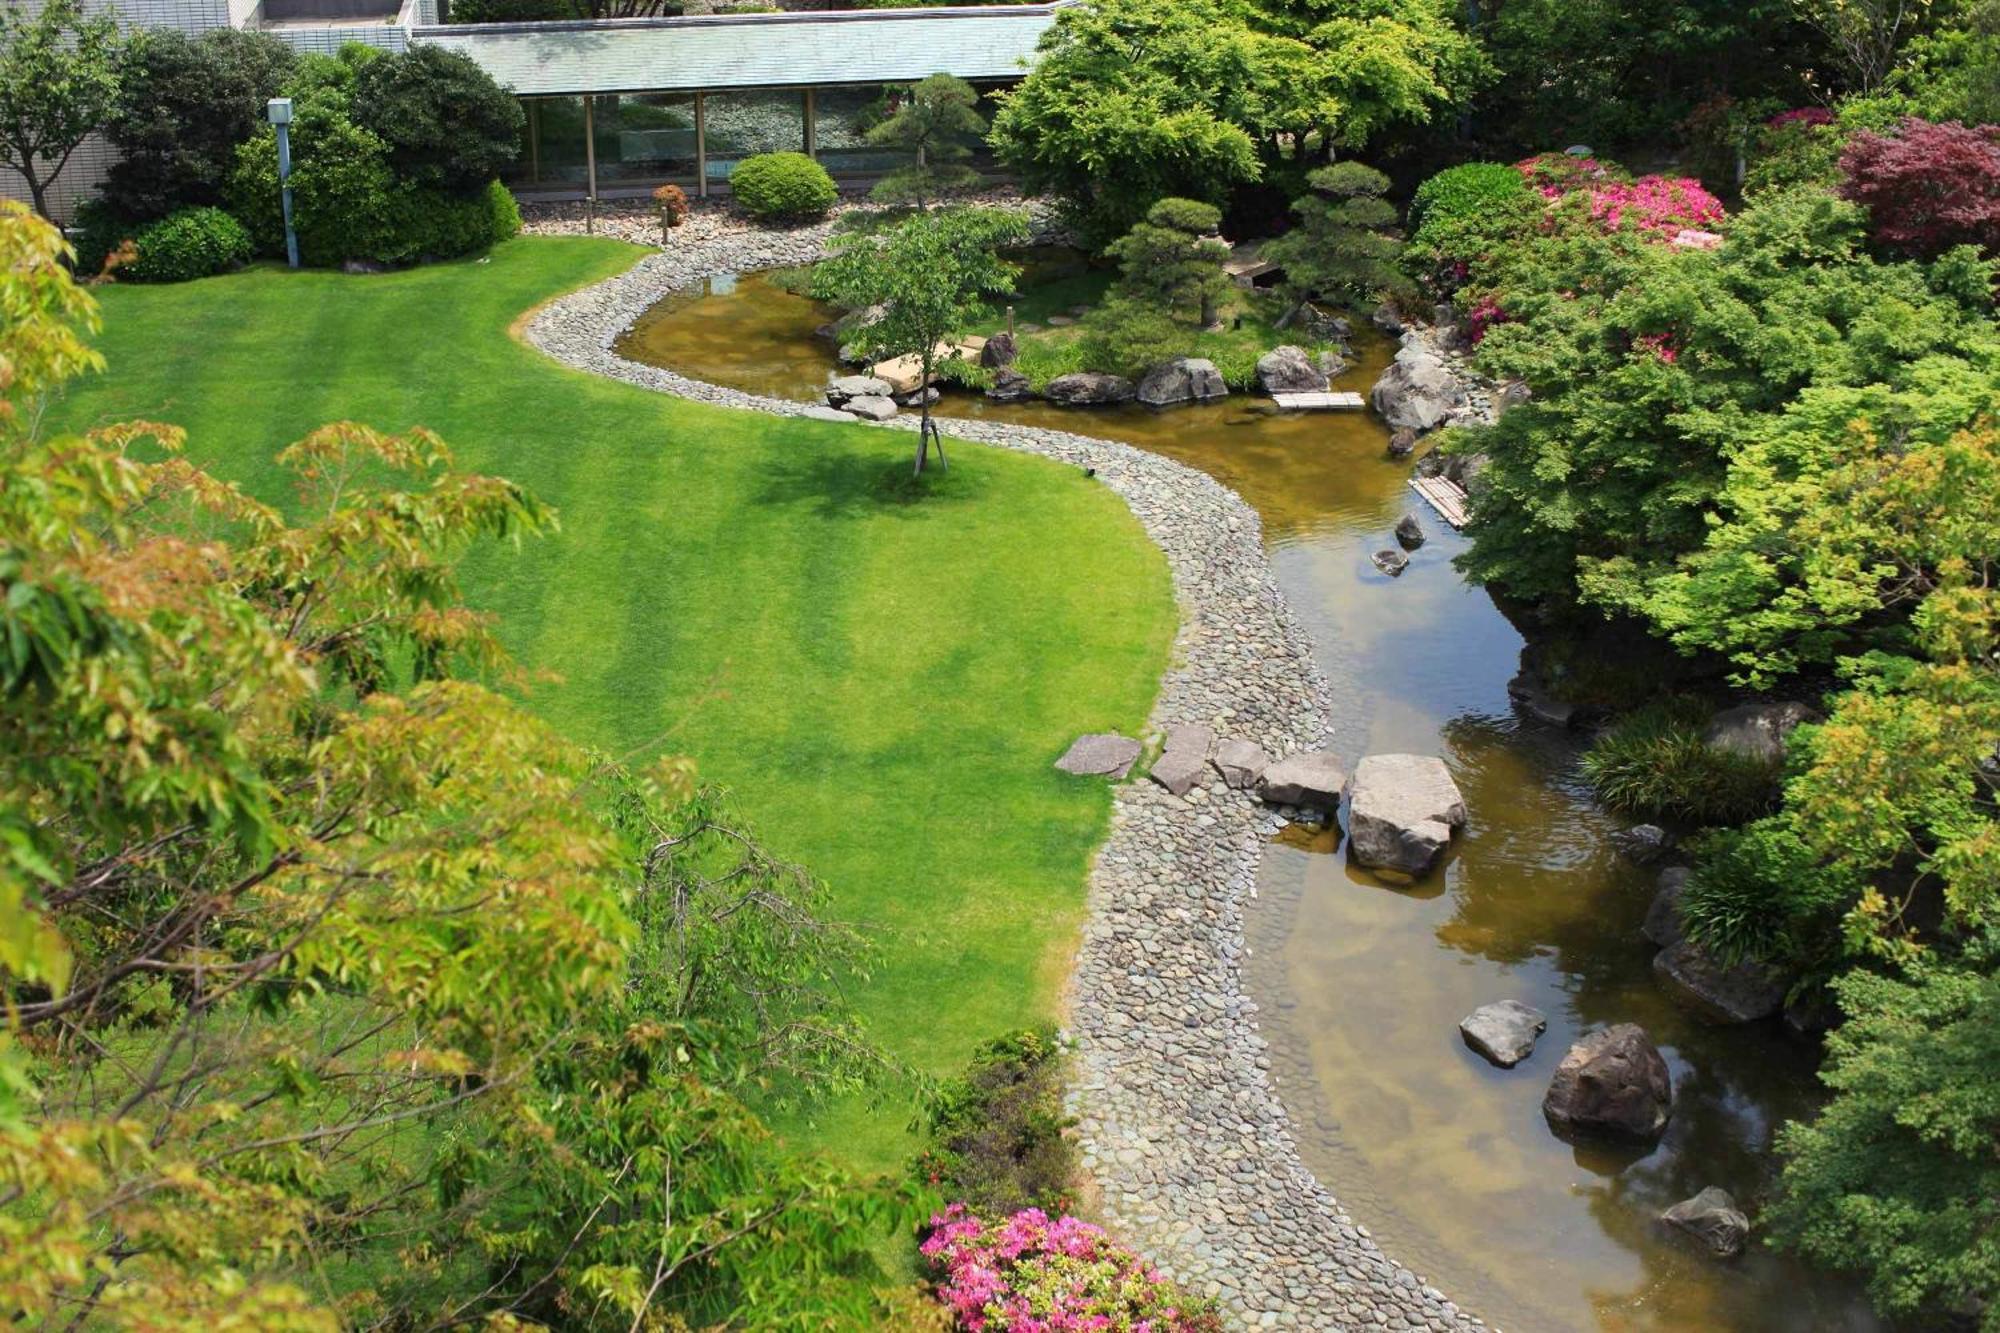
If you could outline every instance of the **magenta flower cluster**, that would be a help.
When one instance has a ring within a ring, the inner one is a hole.
[[[1774,129],[1783,129],[1791,126],[1816,127],[1830,125],[1835,122],[1835,116],[1829,109],[1821,107],[1792,108],[1775,114],[1766,121],[1767,126]]]
[[[1523,159],[1514,164],[1529,185],[1551,201],[1581,188],[1591,187],[1612,179],[1620,173],[1592,156],[1573,156],[1566,153],[1544,153]]]
[[[1722,220],[1726,213],[1721,202],[1692,178],[1646,175],[1628,183],[1617,182],[1596,186],[1590,193],[1591,216],[1608,231],[1616,231],[1629,224],[1649,234],[1670,238],[1685,229],[1699,229]]]
[[[1176,1285],[1098,1227],[1066,1214],[1053,1220],[1040,1209],[1025,1209],[996,1224],[985,1222],[958,1202],[931,1218],[931,1232],[919,1248],[938,1281],[937,1295],[966,1333],[1211,1333],[1221,1327],[1215,1312],[1185,1296]]]

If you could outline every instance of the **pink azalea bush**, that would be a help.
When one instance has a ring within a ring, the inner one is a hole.
[[[1823,107],[1805,107],[1782,111],[1768,118],[1765,124],[1772,129],[1782,129],[1794,126],[1813,127],[1832,125],[1836,120],[1831,110]]]
[[[1623,179],[1625,175],[1623,169],[1592,157],[1580,157],[1558,152],[1550,152],[1529,157],[1514,164],[1530,186],[1550,200],[1558,199],[1577,190]]]
[[[938,1281],[937,1295],[966,1333],[1221,1333],[1220,1316],[1206,1303],[1191,1299],[1171,1281],[1097,1227],[1066,1214],[1053,1220],[1040,1209],[1027,1208],[998,1223],[987,1223],[957,1202],[931,1218],[932,1230],[919,1249]]]
[[[1590,191],[1590,209],[1593,219],[1608,231],[1617,231],[1628,223],[1649,234],[1669,239],[1686,229],[1702,229],[1721,220],[1726,215],[1722,203],[1692,178],[1646,175],[1628,183],[1617,182],[1601,185]]]

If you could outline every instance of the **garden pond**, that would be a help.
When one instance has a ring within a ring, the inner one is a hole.
[[[1407,489],[1410,466],[1387,459],[1387,430],[1369,413],[1278,414],[1252,396],[1158,413],[1137,406],[1080,411],[949,391],[934,411],[1060,429],[1126,442],[1201,469],[1237,490],[1260,513],[1278,582],[1308,630],[1334,694],[1331,746],[1350,763],[1369,752],[1441,753],[1465,796],[1471,821],[1447,866],[1417,887],[1393,887],[1346,863],[1336,832],[1287,829],[1265,855],[1247,928],[1252,955],[1247,974],[1305,1161],[1390,1253],[1490,1323],[1506,1329],[1751,1333],[1858,1333],[1879,1328],[1856,1288],[1753,1246],[1741,1261],[1717,1264],[1662,1234],[1655,1215],[1708,1185],[1722,1185],[1751,1211],[1770,1187],[1776,1126],[1813,1107],[1815,1051],[1773,1023],[1723,1029],[1700,1025],[1656,989],[1641,928],[1655,873],[1626,863],[1608,839],[1622,822],[1596,808],[1578,774],[1579,737],[1520,717],[1506,694],[1524,643],[1486,594],[1463,583],[1451,565],[1464,543]],[[811,401],[835,369],[831,345],[813,333],[831,313],[757,275],[719,277],[657,305],[619,343],[623,355],[744,391]],[[1644,1024],[1670,1063],[1677,1095],[1669,1131],[1653,1149],[1575,1148],[1554,1138],[1541,1117],[1541,1095],[1562,1052],[1582,1033],[1617,1021]],[[1549,1025],[1534,1055],[1513,1071],[1496,1070],[1463,1046],[1456,1023],[1474,1007],[1510,997],[1542,1009]],[[1370,564],[1402,512],[1417,511],[1430,537],[1396,579]],[[1366,392],[1394,347],[1373,336],[1358,338],[1359,363],[1334,387]]]

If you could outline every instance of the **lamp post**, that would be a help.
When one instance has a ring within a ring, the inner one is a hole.
[[[288,266],[296,270],[300,265],[297,241],[293,223],[293,201],[289,178],[291,167],[289,127],[293,117],[293,102],[289,97],[271,98],[267,104],[267,118],[276,131],[279,177]]]

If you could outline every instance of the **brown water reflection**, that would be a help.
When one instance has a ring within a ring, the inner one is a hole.
[[[1771,1179],[1770,1138],[1776,1124],[1811,1107],[1813,1055],[1773,1026],[1715,1030],[1692,1023],[1657,992],[1639,929],[1651,877],[1621,862],[1604,841],[1613,826],[1576,782],[1574,740],[1516,719],[1505,694],[1522,642],[1485,595],[1461,583],[1449,563],[1462,544],[1405,490],[1408,467],[1386,460],[1381,426],[1363,414],[1272,415],[1246,400],[1158,414],[1135,408],[1083,413],[1041,405],[993,405],[959,394],[940,403],[940,412],[1058,427],[1126,441],[1200,467],[1236,489],[1262,514],[1278,580],[1306,625],[1334,689],[1333,744],[1351,762],[1367,752],[1411,750],[1445,755],[1473,818],[1446,871],[1414,889],[1392,889],[1347,865],[1337,835],[1290,829],[1270,848],[1249,922],[1252,993],[1260,999],[1281,1090],[1296,1119],[1306,1160],[1392,1253],[1491,1322],[1513,1330],[1603,1330],[1609,1333],[1799,1333],[1877,1329],[1852,1288],[1761,1251],[1727,1266],[1691,1254],[1657,1233],[1656,1212],[1708,1184],[1723,1184],[1753,1209]],[[620,345],[626,355],[755,392],[811,399],[832,369],[826,344],[810,335],[825,313],[753,276],[659,306]],[[1616,1020],[1646,1024],[1666,1052],[1678,1088],[1675,1115],[1663,1143],[1646,1153],[1572,1149],[1549,1135],[1538,1109],[1547,1078],[1570,1040]],[[1461,1045],[1455,1023],[1477,1005],[1510,996],[1543,1009],[1550,1027],[1534,1057],[1512,1072],[1492,1069]],[[1417,506],[1432,537],[1393,581],[1368,563],[1401,512]],[[1391,348],[1372,340],[1341,387],[1366,389]]]

